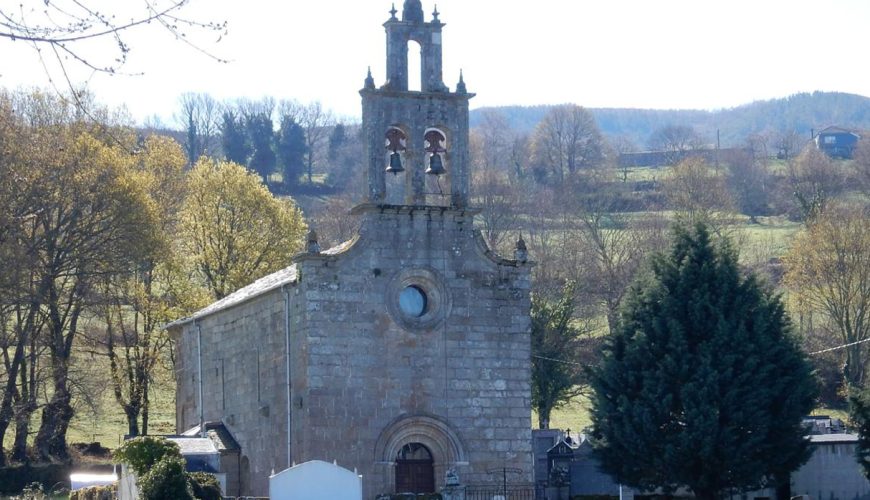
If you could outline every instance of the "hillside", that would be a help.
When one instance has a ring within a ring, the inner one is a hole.
[[[713,111],[693,110],[666,110],[618,108],[590,108],[604,134],[610,137],[625,137],[643,148],[653,131],[660,127],[673,124],[691,126],[711,143],[715,142],[717,128],[720,132],[723,147],[738,145],[748,136],[755,133],[795,131],[809,138],[812,130],[819,130],[831,125],[857,129],[870,129],[870,98],[858,95],[833,92],[815,92],[797,94],[783,98],[755,102],[733,108]],[[476,125],[482,112],[491,109],[503,112],[515,129],[522,131],[531,131],[548,110],[550,106],[508,106],[492,108],[482,108],[472,110],[470,118],[472,127]]]

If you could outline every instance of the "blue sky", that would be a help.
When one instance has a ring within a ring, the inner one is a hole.
[[[472,107],[515,104],[526,105],[572,102],[589,107],[619,107],[716,109],[813,90],[840,91],[870,96],[870,67],[861,62],[870,47],[870,0],[596,0],[535,0],[438,0],[444,28],[444,80],[452,89],[462,68],[470,91],[478,93]],[[199,47],[231,62],[220,64],[177,41],[153,25],[127,34],[126,40],[132,48],[125,70],[137,76],[93,74],[68,62],[66,66],[74,82],[87,82],[102,102],[126,106],[138,121],[155,114],[169,124],[182,91],[207,92],[220,99],[269,96],[279,99],[318,100],[341,116],[359,116],[359,91],[369,64],[378,85],[384,81],[385,40],[382,24],[389,16],[389,0],[246,0],[192,0],[186,11],[192,17],[229,22],[229,33],[216,43],[217,33],[191,34]],[[55,84],[62,86],[63,77],[44,50],[47,72],[30,46],[0,38],[0,85],[8,87]],[[93,44],[83,48],[95,59],[104,54],[105,45]],[[428,20],[435,3],[422,1]],[[40,5],[42,0],[23,0]]]

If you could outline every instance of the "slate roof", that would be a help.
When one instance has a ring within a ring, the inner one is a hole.
[[[181,326],[225,309],[229,308],[286,285],[296,283],[298,275],[296,263],[286,268],[261,278],[200,310],[187,317],[176,320],[164,326],[165,329]],[[356,242],[355,238],[319,253],[328,256],[335,256],[349,249]]]
[[[166,439],[179,445],[182,455],[202,455],[215,454],[220,453],[210,438],[188,437],[167,437]]]
[[[240,446],[223,423],[219,421],[213,422],[205,422],[206,435],[214,444],[217,450],[222,452],[225,451],[240,450]],[[188,437],[199,437],[200,433],[200,426],[197,425],[182,433],[181,436]]]
[[[167,324],[164,328],[170,328],[180,326],[247,301],[256,297],[285,285],[295,283],[297,279],[297,270],[296,263],[288,267],[259,279],[250,284],[211,304],[189,316]]]

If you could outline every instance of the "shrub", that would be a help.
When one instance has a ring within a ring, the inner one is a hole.
[[[161,459],[149,470],[145,474],[140,476],[137,482],[140,492],[140,500],[164,500],[168,499],[179,500],[193,500],[194,496],[185,469],[185,460],[179,457],[166,456]]]
[[[221,500],[221,494],[220,483],[215,475],[203,472],[194,472],[186,474],[190,483],[192,488],[194,497],[201,500]]]
[[[116,460],[128,464],[138,477],[143,477],[156,464],[162,459],[168,457],[182,459],[181,451],[177,444],[162,437],[145,436],[141,436],[125,441],[123,445],[116,450],[114,456]]]
[[[95,486],[84,488],[70,492],[69,500],[113,500],[116,496],[116,485],[107,485],[105,486]]]

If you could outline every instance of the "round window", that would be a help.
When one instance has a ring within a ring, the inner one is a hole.
[[[445,288],[442,278],[433,270],[416,268],[401,269],[392,279],[386,290],[385,302],[388,310],[393,319],[403,328],[411,330],[427,330],[433,328],[449,315],[451,304],[450,296]]]
[[[403,314],[412,317],[422,317],[427,311],[427,295],[422,289],[417,286],[412,285],[406,287],[400,292],[399,299],[399,307]]]

